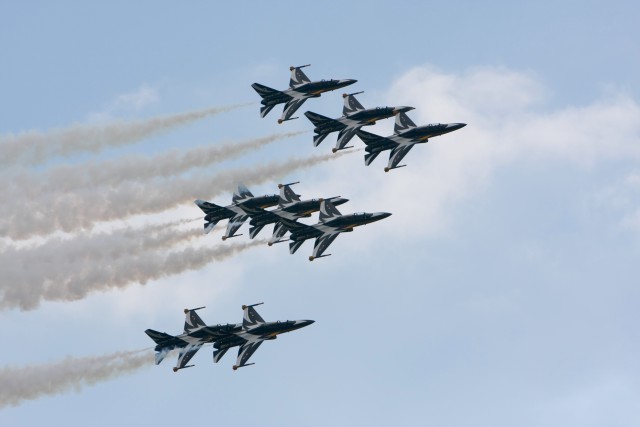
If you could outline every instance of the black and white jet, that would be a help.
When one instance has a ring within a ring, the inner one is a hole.
[[[356,131],[359,138],[366,144],[365,165],[369,165],[382,151],[391,150],[387,167],[384,168],[385,172],[397,168],[407,166],[398,164],[416,143],[426,143],[430,138],[452,132],[466,126],[466,123],[434,124],[417,127],[413,121],[403,112],[397,115],[394,128],[394,134],[388,137],[384,137],[360,130]]]
[[[291,185],[298,184],[298,182],[289,184],[278,184],[280,190],[278,202],[278,208],[273,210],[262,210],[257,214],[253,214],[250,223],[252,227],[249,231],[250,239],[254,239],[263,227],[269,224],[275,224],[272,236],[268,243],[270,247],[274,243],[281,241],[280,239],[286,234],[287,229],[280,220],[285,219],[292,221],[296,221],[300,218],[309,217],[314,213],[320,210],[320,204],[322,199],[315,199],[301,200],[300,196],[291,189]],[[330,200],[335,205],[341,205],[349,201],[340,197],[333,197],[325,200]]]
[[[239,185],[237,190],[232,197],[232,204],[225,207],[199,199],[194,202],[205,214],[204,234],[209,233],[220,220],[228,219],[228,225],[222,240],[242,235],[240,234],[235,234],[237,231],[249,217],[251,213],[258,213],[267,208],[277,205],[279,196],[274,194],[255,197],[244,185]]]
[[[365,109],[354,96],[364,92],[358,92],[350,94],[343,94],[344,101],[343,112],[343,116],[338,118],[334,119],[309,111],[303,113],[315,126],[314,131],[313,144],[317,147],[330,133],[339,132],[336,145],[332,150],[334,152],[348,148],[353,148],[346,146],[360,128],[366,126],[374,125],[377,120],[385,119],[414,109],[415,108],[406,106],[390,107],[380,107]]]
[[[345,215],[341,214],[331,201],[326,200],[322,200],[320,206],[319,222],[314,225],[308,225],[284,219],[281,221],[290,232],[290,253],[293,254],[306,240],[315,238],[314,250],[308,260],[312,261],[317,258],[329,256],[331,254],[323,255],[324,252],[337,237],[340,233],[353,231],[355,227],[368,224],[388,217],[392,214],[386,212],[368,213],[357,213]]]
[[[183,333],[175,336],[149,329],[144,332],[155,341],[155,364],[159,365],[169,352],[173,350],[179,350],[177,364],[173,369],[174,373],[181,369],[195,366],[187,364],[203,345],[212,344],[214,348],[213,360],[216,364],[230,348],[239,346],[237,361],[233,366],[233,370],[246,366],[253,365],[253,363],[247,363],[249,359],[265,340],[274,340],[280,334],[296,330],[314,323],[314,320],[306,320],[267,322],[258,314],[254,307],[262,303],[242,307],[244,313],[243,322],[236,324],[220,324],[207,326],[195,311],[205,307],[184,310],[186,316]]]
[[[292,116],[303,103],[309,98],[320,97],[322,93],[342,88],[357,82],[357,80],[351,79],[310,81],[301,69],[311,64],[295,67],[290,67],[291,75],[289,89],[281,91],[256,83],[252,84],[253,89],[262,97],[260,113],[260,117],[265,117],[276,105],[285,103],[283,113],[278,123],[294,119]]]

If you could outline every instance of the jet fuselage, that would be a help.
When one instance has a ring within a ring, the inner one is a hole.
[[[295,219],[304,217],[308,217],[313,213],[319,211],[320,207],[321,199],[310,199],[291,204],[291,205],[271,211],[265,211],[253,217],[250,222],[250,225],[255,226],[265,225],[277,222],[283,216],[289,219]],[[338,197],[330,199],[334,205],[341,205],[349,201],[348,199]]]
[[[299,329],[315,322],[312,320],[300,320],[292,321],[285,321],[267,322],[247,330],[244,329],[242,323],[230,324],[207,325],[193,330],[193,331],[176,336],[174,342],[165,344],[159,344],[155,347],[155,351],[164,351],[176,348],[183,348],[190,344],[202,343],[207,344],[212,342],[215,349],[229,348],[240,345],[247,341],[251,341],[255,339],[274,339],[277,335]]]
[[[429,138],[431,138],[449,133],[462,128],[467,125],[464,123],[460,123],[442,124],[438,123],[412,128],[397,134],[387,137],[387,139],[401,145],[421,143],[427,143]],[[396,145],[390,142],[373,145],[368,145],[364,150],[371,153],[393,149]]]
[[[323,223],[321,223],[293,232],[289,238],[293,241],[302,241],[313,238],[316,238],[326,233],[336,233],[353,231],[353,228],[381,220],[391,215],[390,213],[382,212],[374,213],[358,213],[343,215],[333,218]]]
[[[351,79],[330,79],[328,80],[323,80],[305,83],[299,85],[287,90],[283,91],[287,95],[294,96],[290,93],[295,92],[303,94],[307,97],[317,97],[326,92],[336,90],[348,86],[357,82],[357,80]]]

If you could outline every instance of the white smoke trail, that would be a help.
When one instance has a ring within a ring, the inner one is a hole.
[[[72,390],[79,391],[84,387],[88,386],[137,371],[145,367],[154,365],[154,353],[146,349],[137,351],[118,352],[101,356],[77,357],[68,357],[56,362],[18,367],[6,366],[0,369],[0,408],[19,405],[25,401],[58,394]]]
[[[194,168],[207,166],[240,156],[281,139],[297,136],[306,132],[290,132],[234,143],[204,146],[186,150],[173,150],[152,157],[146,156],[134,156],[103,162],[89,162],[76,165],[64,165],[39,173],[28,171],[13,174],[0,189],[0,198],[15,201],[22,197],[40,198],[49,193],[62,193],[84,188],[95,188],[105,186],[115,186],[127,181],[146,181],[159,176],[167,177],[179,174]],[[0,205],[0,215],[5,215],[7,210],[11,210],[12,204]]]
[[[134,121],[117,121],[105,124],[93,125],[76,124],[66,128],[55,129],[44,132],[34,130],[15,135],[11,134],[0,137],[0,165],[11,165],[18,161],[22,163],[35,164],[41,163],[55,156],[62,156],[80,152],[96,152],[108,147],[114,147],[132,143],[153,135],[220,113],[250,104],[239,104],[230,106],[211,108],[172,115]]]
[[[0,259],[0,270],[3,274],[0,284],[0,309],[18,308],[22,310],[31,310],[37,308],[42,301],[73,301],[81,299],[94,292],[126,287],[133,283],[145,284],[149,281],[203,267],[211,262],[223,260],[252,247],[266,244],[265,240],[254,240],[243,243],[221,245],[207,248],[190,248],[170,252],[160,249],[159,243],[155,249],[133,242],[130,247],[124,244],[110,246],[106,251],[94,250],[102,244],[100,239],[94,237],[77,243],[74,239],[64,243],[45,244],[32,250],[5,250]],[[162,243],[168,245],[167,241]]]
[[[203,173],[191,176],[155,180],[151,182],[125,182],[118,186],[102,190],[89,188],[73,193],[52,193],[40,198],[32,199],[27,197],[11,201],[11,211],[0,216],[0,234],[13,239],[24,239],[36,235],[44,235],[59,230],[68,232],[84,229],[89,229],[98,222],[125,218],[132,215],[158,212],[175,207],[180,204],[191,203],[197,198],[209,198],[233,191],[239,181],[249,185],[273,181],[294,171],[308,168],[357,151],[340,151],[336,154],[319,155],[302,158],[292,158],[282,162],[274,162],[249,169],[242,168],[225,171],[214,175]]]

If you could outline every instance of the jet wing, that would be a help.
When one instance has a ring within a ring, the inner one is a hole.
[[[301,99],[295,99],[295,98],[290,100],[286,103],[284,108],[283,113],[281,120],[282,121],[290,120],[292,115],[299,109],[306,100],[305,98]]]
[[[233,367],[234,371],[235,370],[240,367],[246,366],[248,361],[253,354],[259,347],[262,344],[263,340],[258,341],[248,341],[241,345],[239,349],[236,363]]]
[[[399,162],[404,158],[414,145],[415,144],[405,145],[398,146],[391,150],[388,166],[389,170],[397,167]]]
[[[173,368],[174,372],[181,369],[188,367],[187,364],[198,351],[202,347],[203,343],[198,343],[194,344],[190,344],[186,347],[182,349],[178,357],[177,365]]]
[[[360,139],[364,142],[366,146],[365,151],[370,152],[374,150],[379,151],[393,148],[398,145],[396,142],[388,138],[384,137],[361,130],[357,130],[357,134]]]
[[[316,239],[312,255],[312,258],[318,258],[322,256],[324,252],[333,242],[337,237],[339,233],[333,234],[326,234]]]

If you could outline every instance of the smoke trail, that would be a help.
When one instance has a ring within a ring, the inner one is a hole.
[[[234,143],[204,146],[187,150],[174,150],[155,156],[133,156],[100,163],[91,162],[74,165],[60,166],[40,174],[25,172],[12,176],[4,186],[0,187],[0,195],[8,200],[16,200],[21,197],[40,198],[49,193],[60,193],[85,188],[94,188],[104,186],[114,186],[130,180],[145,181],[159,176],[166,177],[179,174],[193,168],[207,166],[239,156],[281,139],[297,136],[306,132],[290,132]],[[11,205],[3,205],[0,209],[11,209]]]
[[[90,277],[93,270],[108,267],[122,257],[134,259],[144,252],[166,249],[202,235],[194,230],[179,230],[172,227],[194,221],[192,220],[181,220],[170,223],[149,225],[141,228],[126,228],[109,232],[76,236],[72,238],[53,238],[38,246],[18,249],[11,247],[5,248],[0,257],[0,268],[3,272],[0,282],[0,295],[4,298],[6,293],[15,292],[17,287],[21,290],[42,290],[72,281],[76,278]]]
[[[9,165],[18,161],[23,163],[36,164],[44,162],[50,158],[56,156],[67,155],[79,152],[96,152],[108,147],[114,147],[132,143],[155,134],[161,133],[177,126],[187,124],[219,113],[228,111],[249,104],[239,104],[230,106],[212,108],[136,121],[117,121],[105,124],[93,125],[76,124],[66,128],[54,129],[46,132],[30,131],[15,135],[11,134],[0,137],[0,165]]]
[[[115,251],[111,250],[102,253],[88,252],[80,262],[75,262],[72,256],[81,251],[83,244],[75,248],[72,242],[59,248],[54,245],[49,246],[46,250],[23,251],[19,253],[4,253],[0,260],[0,269],[3,273],[0,289],[0,309],[15,308],[30,310],[37,308],[42,301],[72,301],[81,299],[94,292],[125,287],[134,283],[145,284],[149,281],[201,268],[213,261],[221,261],[252,247],[266,244],[265,240],[254,240],[249,242],[205,248],[191,248],[167,253],[166,250],[142,250],[135,253],[129,250],[116,256]],[[91,244],[83,246],[99,245],[101,239],[92,239]]]
[[[121,352],[100,356],[78,357],[67,357],[57,362],[19,367],[6,366],[0,369],[0,408],[11,406],[16,406],[28,400],[32,400],[44,396],[56,395],[71,390],[78,391],[84,387],[88,386],[136,371],[147,366],[154,366],[154,354],[148,350]]]
[[[294,158],[281,162],[274,162],[249,169],[242,168],[225,171],[214,175],[202,173],[188,177],[155,180],[151,182],[126,182],[116,187],[103,190],[88,188],[78,192],[60,194],[52,193],[43,198],[33,199],[26,197],[11,201],[11,212],[0,216],[0,234],[15,239],[23,239],[35,235],[47,234],[60,230],[68,232],[81,229],[89,229],[97,222],[124,218],[132,215],[159,212],[184,203],[190,203],[197,198],[211,198],[234,190],[239,181],[249,185],[273,181],[294,171],[311,167],[357,151],[351,150],[332,154],[311,156],[306,158]]]

